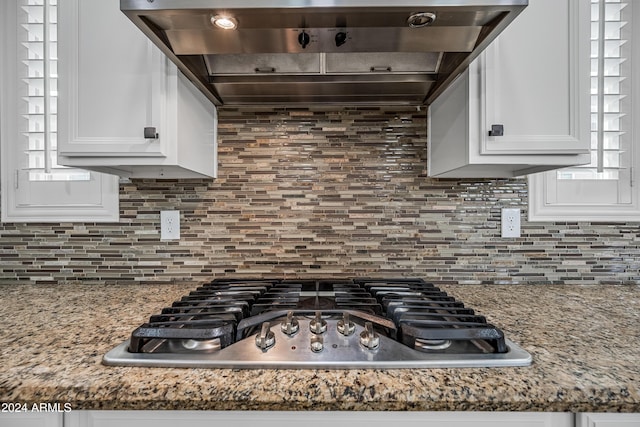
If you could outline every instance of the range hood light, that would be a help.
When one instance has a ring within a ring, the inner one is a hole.
[[[237,28],[237,20],[232,17],[229,17],[221,15],[218,15],[211,17],[211,22],[216,26],[222,29],[229,30],[233,30]]]
[[[434,13],[425,12],[416,13],[411,15],[407,20],[409,27],[414,28],[419,28],[424,27],[430,25],[435,21],[436,17]]]

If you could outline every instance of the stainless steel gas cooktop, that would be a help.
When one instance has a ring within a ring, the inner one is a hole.
[[[354,279],[285,280],[269,279],[218,279],[198,288],[155,315],[131,333],[131,338],[106,354],[103,359],[103,364],[118,366],[192,367],[209,368],[318,368],[329,369],[529,366],[532,361],[530,354],[505,337],[502,331],[459,301],[422,279],[405,279],[358,278]]]

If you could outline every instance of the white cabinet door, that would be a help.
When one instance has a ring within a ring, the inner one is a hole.
[[[449,88],[429,106],[428,126],[429,138],[428,172],[430,176],[445,177],[513,177],[590,162],[589,147],[590,143],[589,54],[590,4],[588,0],[534,0],[516,19],[470,66]],[[492,125],[501,125],[503,135],[496,135]]]
[[[125,153],[129,156],[164,157],[163,139],[144,139],[144,127],[156,126],[159,134],[163,135],[160,118],[163,108],[162,78],[165,74],[163,55],[119,9],[119,0],[59,0],[59,28],[60,106],[60,116],[64,121],[60,126],[59,153],[68,156],[109,156]]]
[[[10,413],[4,412],[0,414],[0,426],[5,427],[63,427],[63,416],[61,413],[39,412],[16,412]]]
[[[481,125],[485,130],[482,134],[480,154],[576,154],[588,152],[590,143],[589,134],[589,109],[590,31],[589,22],[590,2],[586,0],[533,0],[521,14],[485,51],[481,57],[481,92],[484,98],[480,108],[484,117]],[[504,124],[504,136],[489,136],[491,124]]]
[[[324,427],[328,425],[339,427],[351,427],[355,425],[364,425],[374,427],[387,427],[392,423],[400,423],[404,427],[423,427],[429,425],[448,427],[573,427],[573,415],[564,413],[466,412],[349,412],[295,411],[289,412],[275,411],[75,411],[65,415],[65,427],[166,427],[178,425],[188,425],[192,427],[202,427],[214,425],[227,425],[237,427],[297,427],[301,425],[308,427]]]
[[[576,423],[576,427],[640,427],[640,413],[623,414],[615,413],[582,413],[577,415]]]

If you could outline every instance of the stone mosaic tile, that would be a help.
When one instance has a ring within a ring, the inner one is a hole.
[[[596,283],[619,284],[640,283],[640,234],[637,224],[593,223],[530,223],[526,220],[527,188],[525,179],[432,179],[427,176],[426,112],[412,108],[322,108],[224,108],[219,111],[219,178],[215,180],[134,180],[121,182],[121,222],[116,224],[0,224],[0,283],[28,282],[59,283],[78,280],[89,283],[174,283],[223,275],[252,276],[420,276],[439,283],[578,284]],[[500,210],[504,207],[519,207],[523,212],[521,239],[500,239]],[[169,209],[181,210],[181,241],[160,242],[159,211]]]

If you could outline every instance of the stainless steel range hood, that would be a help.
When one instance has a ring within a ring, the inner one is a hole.
[[[418,105],[431,103],[468,65],[527,5],[527,0],[278,0],[121,0],[121,9],[182,71],[215,105],[289,105],[293,104]],[[236,27],[225,30],[217,25]]]

